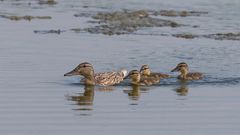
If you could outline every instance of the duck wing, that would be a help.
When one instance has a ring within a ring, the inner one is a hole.
[[[97,84],[105,86],[117,84],[121,82],[126,75],[127,74],[125,70],[122,70],[118,72],[108,72],[96,73],[95,76],[95,80]]]
[[[171,75],[160,73],[158,73],[154,72],[156,73],[151,73],[150,76],[162,78],[169,78],[170,76]]]
[[[191,78],[193,80],[198,80],[203,78],[203,74],[199,72],[191,72],[193,73],[188,73],[187,76],[187,78]]]
[[[160,82],[160,78],[158,77],[141,77],[140,84],[141,85],[147,85],[148,86],[159,83]]]

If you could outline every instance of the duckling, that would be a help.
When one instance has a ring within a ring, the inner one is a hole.
[[[96,73],[95,75],[94,70],[92,64],[88,63],[89,62],[86,62],[79,64],[76,68],[69,72],[63,75],[66,76],[81,75],[85,77],[80,81],[87,85],[100,85],[105,86],[114,85],[120,83],[127,74],[127,72],[126,70],[122,70],[118,72],[110,72]]]
[[[203,74],[198,72],[194,72],[190,73],[189,70],[188,66],[185,62],[181,62],[183,63],[179,63],[173,70],[170,71],[173,72],[178,71],[180,72],[180,76],[179,74],[178,79],[183,80],[198,80],[203,78]]]
[[[160,78],[152,77],[141,77],[141,75],[139,71],[137,70],[134,70],[130,71],[126,78],[129,77],[130,77],[132,81],[131,80],[131,84],[135,85],[148,86],[155,84],[160,82]]]
[[[155,73],[151,72],[151,71],[148,65],[142,65],[142,66],[140,70],[141,75],[145,77],[154,77],[165,78],[169,78],[170,76],[171,75],[159,73]]]

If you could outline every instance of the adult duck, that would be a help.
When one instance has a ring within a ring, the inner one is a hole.
[[[127,74],[127,70],[122,70],[117,72],[111,71],[113,72],[108,72],[96,73],[95,75],[94,70],[92,64],[88,63],[89,62],[86,62],[79,64],[76,68],[69,72],[63,75],[66,76],[81,75],[85,77],[80,81],[83,83],[87,85],[95,85],[108,86],[117,84],[121,82]]]

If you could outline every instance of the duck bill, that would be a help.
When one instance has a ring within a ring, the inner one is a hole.
[[[170,71],[173,72],[179,71],[179,69],[180,68],[176,67]]]
[[[77,71],[73,70],[69,72],[64,74],[64,76],[70,76],[79,75],[79,73]]]

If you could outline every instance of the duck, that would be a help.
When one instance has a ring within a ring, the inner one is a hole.
[[[152,77],[142,77],[139,71],[137,70],[133,70],[129,72],[129,74],[124,78],[129,78],[127,77],[131,78],[131,84],[133,85],[148,86],[159,83],[160,82],[160,78]]]
[[[69,76],[80,75],[84,77],[80,82],[87,85],[96,85],[105,86],[109,86],[113,85],[118,84],[122,81],[123,81],[124,77],[126,77],[127,73],[127,70],[124,69],[116,72],[112,71],[111,72],[107,72],[97,73],[95,74],[94,70],[93,65],[87,62],[82,62],[84,63],[79,64],[76,68],[69,72],[63,75],[65,76]]]
[[[147,77],[151,77],[164,78],[169,78],[170,76],[171,75],[160,73],[153,72],[155,73],[151,72],[151,71],[148,65],[142,65],[142,66],[140,70],[141,76]]]
[[[180,73],[180,74],[177,78],[181,80],[199,80],[203,78],[203,73],[197,72],[189,72],[189,68],[187,64],[188,63],[182,62],[178,64],[175,68],[171,70],[171,72],[175,72],[179,71]]]

